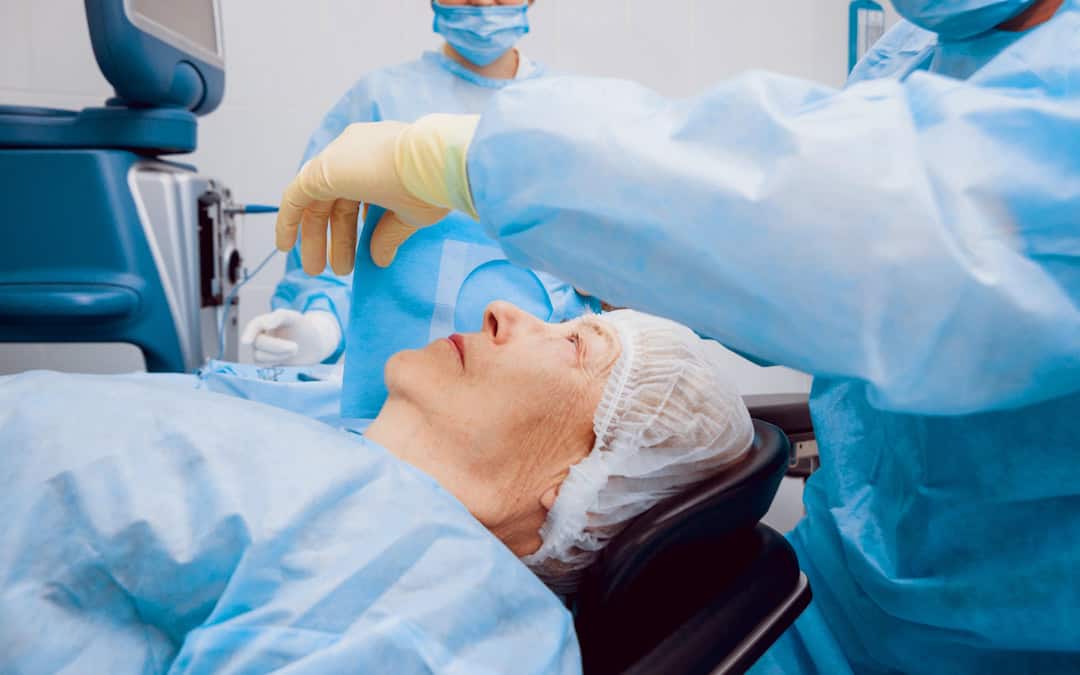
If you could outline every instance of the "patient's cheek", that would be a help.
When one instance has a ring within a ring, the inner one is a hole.
[[[560,448],[560,455],[571,448],[578,448],[587,445],[591,448],[592,421],[596,406],[590,395],[579,388],[575,389],[558,382],[545,382],[522,392],[511,412],[517,425],[530,431],[526,432],[535,437],[543,437],[549,443]]]

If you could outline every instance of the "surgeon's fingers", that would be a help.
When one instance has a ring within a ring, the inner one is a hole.
[[[299,345],[294,341],[276,337],[264,333],[257,336],[254,341],[253,346],[256,353],[260,352],[266,355],[271,355],[276,358],[287,358],[295,354],[299,349]]]
[[[279,251],[286,252],[291,250],[295,244],[304,212],[315,200],[306,194],[299,185],[300,177],[299,176],[289,184],[286,189],[279,207],[275,225],[276,245]]]
[[[259,316],[249,321],[245,327],[240,340],[242,344],[248,345],[252,344],[256,337],[264,330],[263,317]]]
[[[346,275],[353,271],[355,260],[355,254],[357,242],[358,220],[360,206],[359,202],[340,199],[334,202],[330,218],[331,237],[330,262],[333,271],[339,275]]]
[[[280,327],[288,325],[295,322],[295,318],[301,315],[294,310],[284,309],[278,309],[262,316],[261,330],[265,332],[270,332]]]
[[[370,252],[373,262],[380,267],[386,267],[390,265],[396,255],[398,248],[419,229],[409,225],[400,219],[395,213],[388,211],[380,219],[373,231],[370,246]]]
[[[250,320],[243,331],[241,338],[241,343],[246,344],[252,344],[256,338],[260,333],[269,332],[279,327],[288,320],[288,313],[280,310],[276,310],[269,313],[260,315]]]
[[[304,212],[302,221],[301,250],[302,265],[305,272],[313,276],[322,273],[326,266],[327,254],[327,226],[334,201],[319,201],[311,204]]]

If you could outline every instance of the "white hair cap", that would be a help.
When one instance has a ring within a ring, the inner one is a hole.
[[[540,531],[542,543],[538,550],[522,560],[556,592],[572,592],[584,571],[609,541],[634,518],[662,500],[712,476],[742,458],[751,447],[754,432],[749,413],[734,386],[702,339],[678,323],[630,310],[615,310],[599,317],[616,330],[623,350],[613,367],[594,416],[595,443],[590,453],[571,468]]]

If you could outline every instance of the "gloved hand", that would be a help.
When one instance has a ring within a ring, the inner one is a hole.
[[[288,251],[294,246],[302,222],[302,263],[307,274],[318,274],[324,269],[327,256],[327,219],[330,224],[330,263],[336,274],[346,274],[353,269],[357,234],[356,223],[360,202],[379,205],[387,210],[372,235],[371,254],[376,265],[388,266],[402,243],[418,229],[432,225],[445,217],[451,208],[476,216],[467,180],[466,154],[480,117],[473,115],[437,115],[427,116],[410,125],[398,122],[354,123],[320,153],[306,163],[284,193],[276,225],[276,243],[279,250]]]
[[[254,347],[254,360],[259,363],[279,365],[313,365],[321,363],[336,351],[341,341],[341,330],[337,320],[331,312],[315,310],[302,313],[287,309],[280,309],[255,317],[245,326],[240,343]]]

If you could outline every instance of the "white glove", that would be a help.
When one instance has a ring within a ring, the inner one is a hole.
[[[320,310],[313,310],[302,313],[287,309],[279,309],[254,318],[246,324],[240,343],[254,347],[254,360],[259,363],[279,365],[313,365],[321,363],[336,351],[341,340],[341,331],[338,321],[332,313]]]

